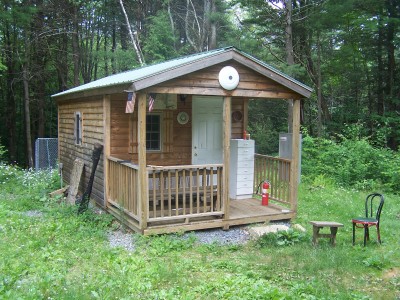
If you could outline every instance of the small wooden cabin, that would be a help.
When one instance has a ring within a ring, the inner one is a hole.
[[[86,186],[91,170],[91,156],[94,144],[99,143],[105,147],[97,169],[92,192],[92,200],[137,232],[151,234],[221,227],[227,229],[231,226],[273,220],[286,220],[296,217],[299,153],[300,100],[310,96],[311,89],[261,61],[233,47],[228,47],[179,58],[107,77],[54,95],[58,103],[59,161],[63,164],[65,180],[69,183],[74,160],[78,157],[86,163],[82,187]],[[254,141],[242,138],[247,125],[249,100],[258,99],[272,99],[293,100],[293,119],[292,160],[254,154]],[[271,183],[269,206],[261,206],[259,183],[266,179]],[[133,107],[133,113],[126,113],[128,103]],[[150,97],[155,101],[150,105],[153,109],[149,112]]]

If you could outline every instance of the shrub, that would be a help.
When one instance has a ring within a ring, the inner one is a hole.
[[[5,159],[5,155],[7,151],[4,146],[0,144],[0,162]]]
[[[400,187],[399,179],[400,175],[400,158],[399,153],[386,148],[376,148],[372,146],[366,138],[358,138],[353,135],[353,139],[349,139],[341,135],[338,136],[339,140],[335,141],[325,139],[313,138],[307,135],[303,138],[302,165],[302,172],[303,176],[306,181],[314,181],[317,177],[322,175],[326,177],[331,178],[338,184],[345,187],[351,187],[364,190],[367,189],[384,189],[390,191],[398,191]]]

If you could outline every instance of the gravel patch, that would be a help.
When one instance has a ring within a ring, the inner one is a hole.
[[[212,229],[189,232],[185,233],[181,236],[176,236],[176,238],[185,239],[194,236],[197,244],[206,244],[229,245],[242,245],[247,243],[251,238],[249,233],[246,227],[233,227],[227,231],[220,229]],[[117,247],[121,247],[125,249],[130,252],[135,250],[135,243],[134,234],[129,232],[124,232],[120,230],[108,232],[108,239],[110,247],[114,248]]]
[[[176,238],[187,239],[193,236],[195,237],[195,243],[200,244],[232,245],[243,245],[252,239],[252,238],[249,232],[252,226],[243,225],[245,226],[235,226],[226,231],[220,228],[214,229],[210,229],[187,232],[182,235],[173,236]],[[121,229],[107,233],[110,247],[121,247],[131,252],[135,250],[135,234],[131,232],[123,232]],[[270,225],[284,225],[290,227],[290,223],[282,222],[271,222]]]
[[[247,231],[246,227],[233,227],[228,230],[216,229],[210,229],[206,230],[194,231],[189,233],[185,233],[182,237],[187,238],[190,236],[194,235],[197,243],[202,244],[207,244],[230,245],[241,245],[246,243],[250,240],[250,236],[248,231]]]
[[[128,251],[134,251],[135,247],[132,233],[126,232],[122,232],[121,230],[117,230],[108,233],[108,238],[110,246],[110,247],[114,248],[117,247],[121,247],[127,250]]]

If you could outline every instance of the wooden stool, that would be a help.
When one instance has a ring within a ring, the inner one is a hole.
[[[336,244],[336,235],[338,228],[339,227],[343,227],[343,224],[335,222],[323,221],[309,221],[311,222],[309,223],[313,225],[313,244],[316,245],[318,244],[318,239],[321,238],[330,238],[330,241],[333,246],[337,245]],[[330,229],[330,234],[320,234],[319,232],[322,227],[329,227]]]

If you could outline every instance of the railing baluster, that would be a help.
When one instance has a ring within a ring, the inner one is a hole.
[[[168,215],[171,216],[172,214],[172,181],[171,172],[169,169],[167,174],[168,186],[167,184],[168,188]]]
[[[209,197],[210,201],[210,211],[212,212],[214,211],[213,202],[213,184],[214,178],[213,180],[214,174],[214,170],[212,166],[210,169],[210,174],[209,176],[210,180],[209,184],[210,188],[210,193]],[[207,195],[206,200],[208,197]]]
[[[182,210],[183,208],[182,214],[186,214],[186,188],[187,184],[186,171],[184,168],[182,171],[182,179],[183,183],[182,190]]]
[[[198,167],[197,171],[196,180],[196,191],[197,191],[196,195],[196,199],[197,209],[196,213],[200,213],[200,170]]]
[[[202,182],[203,194],[203,212],[206,212],[206,198],[205,200],[206,193],[207,177],[207,169],[205,168],[203,168]]]
[[[189,212],[191,214],[193,214],[193,171],[191,168],[189,171],[189,203],[190,207]]]
[[[218,206],[219,210],[222,210],[223,208],[222,203],[223,205],[222,196],[222,187],[223,189],[222,180],[222,167],[219,167],[218,179],[217,196]]]
[[[175,197],[175,214],[177,217],[178,213],[178,209],[179,195],[179,172],[177,168],[175,171],[175,192],[176,190]]]
[[[270,199],[275,200],[282,203],[290,204],[290,167],[291,161],[287,159],[280,158],[257,154],[255,154],[255,165],[254,169],[255,171],[254,178],[255,182],[254,187],[254,192],[256,192],[258,188],[259,183],[264,180],[268,180],[271,184],[270,191]],[[261,194],[261,190],[258,190],[258,193]]]
[[[157,203],[157,199],[156,182],[156,175],[154,170],[151,174],[152,174],[152,180],[151,184],[152,198],[153,216],[156,216],[157,208],[156,210]],[[151,194],[150,192],[149,195]]]
[[[159,187],[160,202],[161,212],[161,217],[163,217],[165,212],[163,211],[165,210],[164,203],[164,175],[162,171],[160,172],[159,173],[158,185]]]

